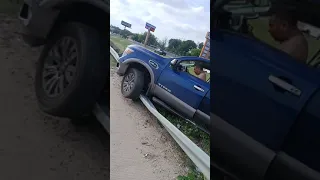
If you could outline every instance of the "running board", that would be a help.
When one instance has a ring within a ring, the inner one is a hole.
[[[175,110],[166,104],[166,103],[159,99],[155,97],[152,97],[152,101],[158,105],[159,105],[172,113],[184,119],[188,119],[186,118],[179,113]]]
[[[151,101],[152,99],[152,103],[153,102],[158,105],[164,108],[170,112],[178,116],[188,122],[195,126],[201,130],[208,134],[210,134],[210,132],[202,127],[198,125],[194,122],[185,117],[169,106],[164,102],[159,99],[155,97],[152,97]]]

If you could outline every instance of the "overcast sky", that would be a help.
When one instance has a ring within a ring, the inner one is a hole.
[[[110,0],[110,13],[111,17],[110,22],[113,25],[123,28],[121,24],[121,20],[125,21],[132,24],[131,32],[137,33],[146,32],[145,25],[146,21],[157,27],[154,33],[154,35],[162,40],[163,38],[167,37],[168,39],[173,38],[177,38],[185,40],[192,40],[197,43],[205,41],[205,35],[210,29],[210,0]]]

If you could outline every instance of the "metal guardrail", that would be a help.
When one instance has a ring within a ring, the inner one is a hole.
[[[118,61],[119,57],[120,58],[117,52],[110,46],[110,52],[113,57]]]
[[[166,129],[169,133],[183,150],[193,162],[204,175],[208,180],[210,179],[210,157],[201,149],[194,143],[185,135],[168,120],[158,112],[158,111],[153,104],[146,96],[142,95],[140,95],[140,99],[147,108],[161,123]],[[110,51],[111,55],[113,55],[115,51],[112,47],[110,47]],[[112,56],[118,61],[119,57],[117,56]]]

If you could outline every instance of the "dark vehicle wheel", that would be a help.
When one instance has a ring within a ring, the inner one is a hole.
[[[144,76],[143,72],[139,71],[139,70],[134,68],[130,68],[126,73],[123,78],[121,86],[121,91],[124,97],[134,100],[138,99],[143,89],[144,83]]]
[[[40,109],[49,114],[56,116],[73,118],[80,117],[84,114],[89,114],[100,95],[108,78],[109,73],[109,63],[107,59],[107,53],[104,52],[107,47],[107,39],[94,29],[84,24],[71,22],[63,25],[50,36],[40,56],[36,71],[35,84],[35,89]]]

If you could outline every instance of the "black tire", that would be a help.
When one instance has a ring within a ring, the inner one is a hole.
[[[130,68],[125,74],[122,80],[121,87],[121,91],[123,96],[127,98],[129,98],[133,100],[137,100],[139,97],[143,89],[144,85],[144,76],[143,72],[139,71],[139,70],[134,68]],[[129,81],[133,83],[130,85],[132,86],[128,87],[128,84],[125,83]],[[133,79],[130,81],[131,77]]]
[[[36,95],[40,109],[49,114],[56,116],[73,118],[80,117],[85,114],[89,114],[97,100],[100,96],[106,82],[109,78],[109,64],[107,54],[106,52],[108,40],[105,36],[101,34],[95,29],[84,24],[74,22],[70,22],[62,25],[51,34],[40,56],[36,71],[35,86]],[[56,56],[50,55],[58,45],[58,43],[61,47],[63,42],[65,47],[64,52],[69,56],[63,56],[62,51],[58,51],[62,58]],[[45,84],[50,84],[45,82],[49,82],[44,75],[53,74],[51,78],[56,80],[54,91],[50,91],[47,89],[53,89],[53,83],[45,88]],[[52,69],[52,71],[46,71],[44,74],[45,67],[51,67],[45,69]],[[52,92],[57,92],[55,95],[49,94]],[[53,65],[58,63],[65,65]],[[59,88],[57,87],[59,82]]]

